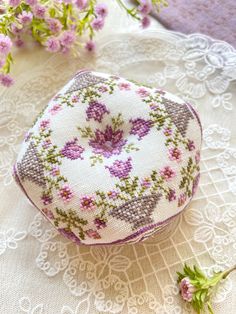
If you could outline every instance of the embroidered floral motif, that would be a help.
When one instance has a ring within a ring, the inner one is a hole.
[[[110,172],[111,175],[117,177],[121,179],[122,178],[126,178],[129,174],[132,169],[131,158],[129,157],[126,161],[118,160],[117,160],[109,167],[110,166],[105,166]]]
[[[136,236],[143,232],[142,239],[153,231],[161,229],[162,225],[156,225],[154,210],[163,210],[157,206],[160,201],[175,202],[177,207],[184,207],[195,192],[199,181],[199,169],[200,153],[194,140],[186,136],[189,121],[195,119],[195,115],[188,105],[176,103],[165,98],[165,92],[145,87],[111,76],[106,78],[83,72],[78,75],[66,93],[55,96],[49,109],[45,111],[46,118],[39,118],[36,127],[37,132],[30,132],[28,150],[17,166],[20,179],[32,181],[42,187],[40,197],[42,213],[51,221],[61,234],[79,245],[87,240],[91,243],[102,238],[103,229],[109,228],[109,218],[113,217],[130,226]],[[114,181],[109,190],[100,189],[84,194],[77,193],[77,186],[71,183],[64,169],[64,162],[72,159],[77,168],[78,163],[87,167],[100,163],[109,179]],[[140,143],[146,136],[156,134],[163,137],[167,151],[166,162],[160,169],[150,170],[143,176],[136,175],[136,152],[141,148]],[[52,121],[53,115],[62,110],[69,110],[79,105],[86,122],[76,127],[72,125],[74,137],[61,144],[56,145]],[[112,114],[109,103],[105,100],[110,95],[118,91],[123,95],[130,90],[134,91],[147,111],[146,115],[126,119],[121,113]],[[131,235],[117,242],[131,241]]]
[[[94,119],[96,121],[101,122],[103,117],[105,113],[109,114],[109,112],[106,107],[105,104],[95,101],[94,101],[90,103],[86,111],[87,119],[87,120]]]
[[[70,141],[67,142],[61,151],[61,154],[69,159],[73,160],[78,159],[78,158],[83,159],[82,154],[84,152],[84,148],[77,144],[78,140],[77,138],[74,138],[74,140]]]
[[[104,132],[100,131],[101,130],[96,129],[95,133],[95,137],[89,141],[89,145],[93,148],[93,152],[96,154],[100,154],[107,158],[111,157],[113,155],[118,155],[120,154],[123,147],[127,142],[128,141],[123,139],[123,130],[113,130],[112,127],[107,125]]]
[[[152,122],[150,120],[146,120],[139,118],[135,119],[131,119],[130,122],[132,123],[132,127],[130,133],[130,134],[137,135],[139,140],[140,140],[149,133],[150,129],[152,125]]]
[[[80,197],[80,206],[81,210],[88,211],[94,210],[96,207],[95,200],[93,196],[89,196],[83,195],[85,196]]]

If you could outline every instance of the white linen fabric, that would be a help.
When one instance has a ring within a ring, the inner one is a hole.
[[[176,271],[181,271],[183,263],[197,264],[209,274],[214,270],[224,269],[235,264],[236,214],[235,194],[236,190],[235,153],[236,137],[234,104],[236,99],[235,78],[236,51],[226,43],[213,40],[202,35],[186,36],[170,32],[157,30],[154,32],[148,31],[143,34],[121,35],[101,39],[96,57],[89,61],[82,55],[78,61],[54,56],[49,58],[44,52],[37,51],[28,57],[26,52],[22,53],[25,59],[17,63],[18,81],[12,89],[1,91],[1,162],[0,173],[1,177],[0,278],[1,283],[0,302],[1,313],[78,313],[191,313],[190,307],[182,302],[176,283]],[[29,128],[34,118],[48,101],[78,68],[88,68],[121,76],[170,91],[196,107],[200,115],[203,127],[203,144],[201,162],[201,177],[198,190],[189,207],[160,234],[140,243],[120,246],[95,247],[91,246],[78,246],[61,236],[40,213],[36,212],[14,182],[11,174],[14,161],[20,149],[24,134]],[[235,301],[236,278],[233,273],[220,287],[215,297],[213,306],[216,313],[233,313],[236,306]],[[33,67],[34,60],[41,60],[38,66]],[[24,60],[28,62],[28,72],[23,65]]]

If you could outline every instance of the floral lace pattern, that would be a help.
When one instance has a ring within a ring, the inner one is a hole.
[[[57,232],[39,212],[34,216],[34,208],[25,202],[17,207],[22,195],[13,183],[10,175],[11,167],[23,135],[32,122],[32,119],[57,89],[64,84],[79,65],[75,63],[52,58],[30,78],[24,78],[14,91],[6,91],[1,98],[1,102],[5,104],[4,133],[0,133],[6,144],[1,152],[1,176],[5,193],[0,213],[2,222],[1,233],[15,227],[14,235],[25,230],[29,235],[17,242],[18,246],[16,250],[8,249],[4,238],[4,251],[1,256],[3,266],[9,281],[0,280],[3,286],[13,282],[23,274],[25,286],[18,290],[12,284],[12,292],[3,290],[3,311],[10,313],[93,313],[191,313],[189,307],[182,302],[176,284],[176,271],[180,271],[184,262],[195,263],[210,271],[223,269],[235,263],[235,201],[236,186],[235,163],[235,129],[234,124],[235,108],[227,103],[233,104],[236,98],[235,89],[235,51],[228,44],[212,40],[202,35],[185,36],[170,32],[157,31],[142,35],[120,35],[100,43],[96,65],[97,70],[127,77],[154,86],[158,86],[179,95],[198,108],[203,126],[203,144],[201,158],[201,177],[198,189],[190,206],[158,235],[142,243],[111,247],[79,247],[62,237]],[[235,277],[231,276],[227,281],[222,284],[215,297],[214,308],[217,313],[233,312],[235,307]],[[83,152],[72,148],[79,144],[75,142],[68,145],[69,156],[83,156]],[[93,199],[88,199],[88,194],[81,200],[86,208],[93,208]],[[212,61],[212,50],[224,62],[217,65]],[[176,161],[183,156],[177,151],[173,151],[169,153]],[[101,117],[106,118],[109,114],[100,107]],[[52,296],[52,286],[57,288],[58,294]],[[35,293],[35,279],[41,293]],[[97,221],[97,225],[102,227],[106,222]],[[144,186],[149,186],[149,180],[144,180]],[[93,119],[92,109],[88,119]],[[187,60],[188,53],[194,60]],[[210,65],[211,74],[206,75]],[[22,271],[15,272],[17,259],[17,268]],[[12,194],[16,195],[15,200],[11,199]],[[61,292],[64,296],[62,300],[59,296]],[[110,197],[116,194],[111,190]],[[207,76],[202,78],[198,72]],[[58,76],[63,71],[64,77]],[[53,173],[57,174],[56,166]]]

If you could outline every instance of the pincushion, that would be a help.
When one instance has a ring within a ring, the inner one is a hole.
[[[77,244],[85,244],[90,245],[127,243],[141,241],[164,227],[174,217],[183,210],[190,201],[198,185],[201,138],[201,126],[198,116],[190,104],[167,92],[153,88],[146,87],[116,76],[81,70],[48,104],[26,136],[14,168],[15,179],[29,199],[62,234]]]

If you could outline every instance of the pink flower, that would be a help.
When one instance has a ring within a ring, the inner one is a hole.
[[[45,129],[49,126],[50,122],[50,120],[48,119],[46,120],[42,120],[40,123],[40,129],[44,130]]]
[[[84,232],[88,235],[88,237],[95,239],[100,239],[101,237],[97,231],[95,230],[90,229]]]
[[[178,199],[178,207],[180,207],[185,204],[187,198],[185,193],[184,193],[180,194],[180,195]]]
[[[0,59],[0,67],[1,69],[4,65],[6,60],[4,59]]]
[[[21,0],[9,0],[9,5],[13,7],[16,7],[20,4]]]
[[[47,51],[54,53],[54,52],[58,52],[60,49],[60,43],[58,39],[54,37],[49,37],[46,42]]]
[[[21,33],[23,29],[22,25],[20,25],[20,26],[15,23],[12,23],[10,27],[11,31],[14,35],[20,34]]]
[[[19,37],[18,36],[14,42],[15,46],[19,48],[23,47],[24,45],[24,41]]]
[[[106,4],[105,3],[101,3],[97,5],[96,5],[95,9],[95,13],[102,18],[105,18],[106,17],[108,13],[108,9]]]
[[[64,31],[60,37],[60,41],[61,45],[67,48],[71,47],[74,43],[76,39],[76,36],[74,31]]]
[[[59,33],[61,31],[62,27],[62,25],[60,21],[54,18],[48,18],[46,21],[51,32],[55,34],[55,33]]]
[[[75,0],[75,3],[77,7],[81,10],[85,9],[86,8],[88,4],[88,0]]]
[[[131,89],[131,87],[129,83],[128,83],[122,82],[124,83],[119,83],[118,86],[120,90],[125,90],[126,91]]]
[[[94,223],[97,229],[101,229],[106,227],[106,221],[103,220],[98,218],[95,218],[94,221]]]
[[[96,207],[95,198],[92,196],[85,195],[80,198],[80,206],[81,210],[86,211],[90,211],[95,209]]]
[[[195,292],[195,288],[191,283],[189,278],[187,277],[186,277],[182,279],[180,283],[180,287],[181,295],[184,300],[188,302],[191,302],[193,297],[193,293]]]
[[[45,147],[45,149],[51,146],[52,144],[51,139],[49,138],[47,138],[43,143],[42,145],[44,149]]]
[[[81,244],[81,240],[70,230],[64,228],[60,228],[59,227],[58,232],[64,236],[68,239],[77,244]]]
[[[140,5],[138,7],[139,12],[144,15],[148,15],[151,11],[152,9],[152,5],[150,1],[148,0],[140,0]]]
[[[176,193],[173,189],[169,189],[169,190],[167,197],[168,201],[169,199],[169,202],[176,200]]]
[[[99,17],[97,18],[95,18],[91,24],[92,28],[97,31],[102,29],[104,26],[104,19],[103,19]]]
[[[19,21],[20,23],[25,25],[30,23],[32,21],[33,15],[31,12],[23,11],[22,12],[22,13],[18,15]]]
[[[7,74],[0,74],[0,84],[1,84],[6,87],[10,87],[14,82],[14,80]]]
[[[96,48],[96,43],[95,45],[94,41],[90,40],[85,44],[85,49],[90,52],[94,52]]]
[[[73,191],[72,190],[69,186],[70,185],[65,184],[62,188],[61,187],[58,193],[59,197],[62,198],[62,199],[65,203],[70,201],[74,195]]]
[[[6,55],[9,53],[12,46],[12,42],[10,38],[9,37],[2,34],[0,34],[0,54],[5,56]]]
[[[160,172],[161,176],[167,181],[171,180],[172,178],[176,176],[176,175],[175,171],[168,166],[164,167]]]
[[[33,7],[33,13],[35,17],[40,19],[44,19],[46,11],[46,8],[44,6],[37,4]]]
[[[49,112],[53,115],[54,115],[60,111],[61,109],[62,111],[62,107],[58,104],[57,104],[53,105],[53,106],[50,110],[49,108]]]
[[[117,160],[109,167],[110,166],[105,166],[110,172],[111,175],[117,177],[121,179],[122,178],[127,178],[129,174],[132,169],[131,159],[130,157],[125,161]]]
[[[43,194],[42,198],[41,196],[41,200],[42,200],[44,205],[46,205],[51,204],[53,199],[52,196],[46,194]]]
[[[148,16],[144,16],[141,21],[142,27],[144,29],[148,27],[149,27],[150,23],[151,22],[149,17]]]
[[[169,156],[170,160],[176,161],[179,162],[181,161],[181,155],[182,155],[181,151],[177,148],[170,148],[169,151]]]
[[[34,6],[37,2],[37,0],[25,0],[26,4],[28,4],[30,6]]]
[[[141,98],[145,98],[145,97],[149,96],[149,92],[143,87],[140,87],[136,92]]]

